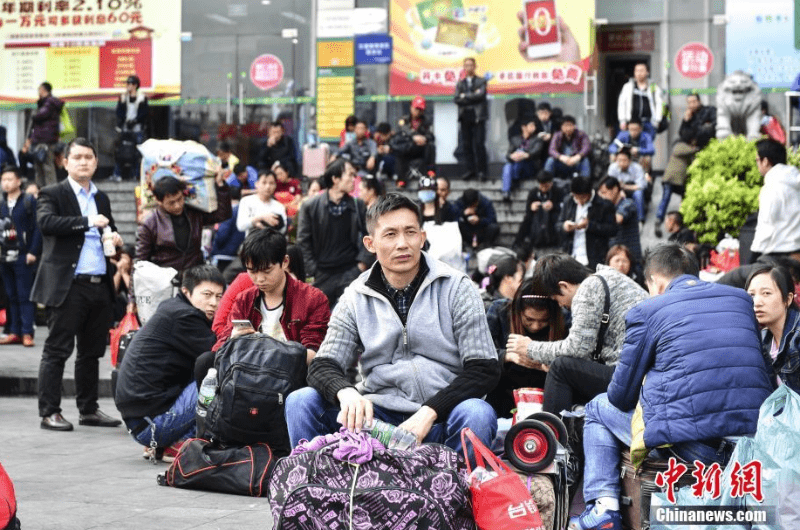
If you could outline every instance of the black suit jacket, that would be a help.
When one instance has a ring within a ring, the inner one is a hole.
[[[483,77],[474,76],[472,82],[471,90],[467,88],[467,83],[466,78],[462,79],[457,83],[454,101],[459,107],[459,121],[466,119],[467,110],[470,109],[474,112],[474,118],[475,122],[480,122],[488,120],[487,83]],[[464,97],[461,97],[463,93]]]
[[[598,264],[605,263],[605,258],[609,248],[609,239],[616,235],[618,229],[615,216],[615,206],[595,193],[591,200],[588,213],[589,222],[586,231],[586,247],[589,267],[593,272]],[[569,254],[573,253],[574,232],[567,232],[563,230],[564,222],[568,220],[576,221],[575,217],[578,206],[571,195],[567,195],[563,201],[556,227],[561,236],[563,250]]]
[[[90,228],[88,218],[82,215],[77,198],[67,179],[57,184],[45,187],[40,192],[37,205],[37,221],[43,237],[43,248],[41,260],[32,291],[31,300],[51,307],[58,307],[64,302],[71,285],[85,239],[85,232]],[[98,190],[95,199],[98,213],[109,218],[111,230],[116,231],[108,196]],[[107,258],[105,280],[112,298],[114,292],[112,266]]]

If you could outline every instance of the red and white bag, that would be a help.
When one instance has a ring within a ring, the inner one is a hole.
[[[516,473],[515,473],[486,447],[468,427],[461,431],[462,444],[468,471],[473,471],[467,446],[468,440],[473,450],[476,465],[498,475],[483,481],[473,480],[470,486],[475,521],[480,530],[544,530],[539,510],[528,489]]]

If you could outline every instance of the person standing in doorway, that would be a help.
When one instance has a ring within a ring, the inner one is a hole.
[[[474,58],[466,58],[463,63],[464,76],[457,84],[454,100],[459,109],[458,118],[460,126],[460,148],[464,155],[465,172],[462,177],[466,180],[477,175],[480,181],[484,180],[487,172],[487,155],[485,146],[486,132],[486,122],[488,118],[487,85],[486,79],[476,76],[476,62]]]

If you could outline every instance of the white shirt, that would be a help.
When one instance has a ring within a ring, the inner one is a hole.
[[[286,209],[281,203],[274,199],[264,202],[259,198],[257,194],[253,194],[244,197],[240,200],[236,223],[237,229],[248,234],[254,229],[253,223],[253,219],[268,214],[275,214],[279,216],[283,219],[283,225],[278,231],[285,234],[287,229],[287,220]]]
[[[576,229],[574,233],[572,257],[585,266],[589,264],[586,246],[586,229]],[[583,205],[577,204],[574,222],[578,223],[588,216],[591,199],[594,195],[594,191],[592,197]]]
[[[770,169],[764,177],[764,184],[759,194],[759,209],[756,229],[751,247],[751,251],[765,254],[772,253],[786,253],[800,250],[800,172],[793,166],[782,164],[777,164]]]
[[[260,332],[266,334],[278,340],[285,341],[287,340],[280,322],[284,309],[284,305],[283,301],[278,307],[270,310],[266,305],[262,297],[260,311],[262,315],[262,319]]]

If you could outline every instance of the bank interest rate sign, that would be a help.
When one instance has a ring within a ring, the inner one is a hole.
[[[254,85],[262,90],[269,90],[274,88],[280,84],[283,79],[284,73],[284,68],[282,63],[279,58],[271,54],[263,54],[255,59],[251,65],[250,70],[250,78]]]
[[[678,50],[675,60],[675,65],[680,74],[684,77],[691,79],[699,79],[704,77],[710,73],[714,65],[714,57],[712,52],[705,44],[697,42],[692,42],[685,45]]]

